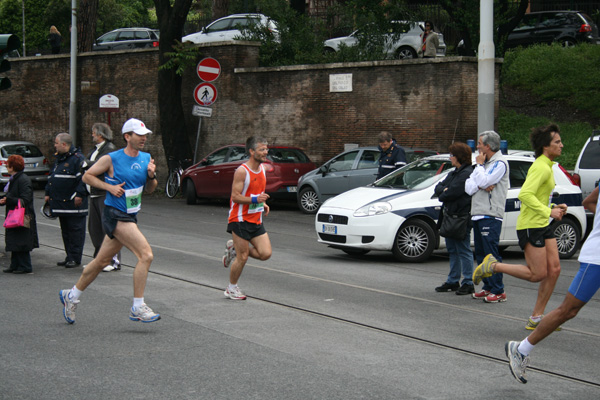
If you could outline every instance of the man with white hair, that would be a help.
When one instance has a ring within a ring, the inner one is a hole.
[[[89,193],[89,208],[88,231],[95,249],[92,257],[96,257],[99,251],[105,235],[102,225],[102,217],[106,195],[104,190],[86,185]],[[96,123],[92,125],[92,140],[95,145],[88,155],[85,161],[85,168],[88,169],[98,160],[103,156],[113,151],[117,150],[114,144],[112,143],[113,137],[112,129],[105,123]],[[120,270],[120,253],[114,256],[111,264],[108,265],[102,270],[106,272],[116,270]],[[101,174],[98,178],[104,181],[104,177]]]
[[[493,254],[495,258],[501,260],[498,247],[503,220],[509,183],[509,167],[500,150],[500,136],[495,131],[484,131],[479,135],[477,147],[479,153],[476,157],[476,164],[470,177],[465,183],[465,191],[472,196],[471,207],[471,214],[473,222],[473,229],[476,262],[481,263],[487,254]],[[473,299],[480,299],[487,303],[494,303],[505,302],[507,298],[504,288],[502,273],[484,278],[484,284],[482,290],[472,293]],[[474,279],[474,284],[478,285],[479,281]]]

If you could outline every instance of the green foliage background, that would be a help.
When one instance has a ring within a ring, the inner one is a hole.
[[[539,97],[542,102],[551,100],[563,102],[566,108],[584,110],[594,117],[600,118],[600,68],[600,46],[583,44],[570,48],[564,48],[559,45],[541,45],[507,51],[501,73],[501,86],[509,85]],[[562,156],[556,160],[569,169],[574,168],[578,155],[586,140],[598,126],[590,121],[558,121],[543,117],[533,117],[501,109],[498,121],[498,131],[504,139],[508,140],[510,148],[521,149],[530,149],[529,134],[533,127],[555,123],[559,125],[564,146]]]
[[[48,37],[50,26],[55,25],[63,37],[62,48],[70,46],[71,4],[70,0],[0,0],[0,33],[11,33],[17,35],[23,42],[23,20],[22,16],[23,2],[25,7],[25,35],[27,55],[42,52],[47,52],[50,48],[48,41]],[[154,5],[153,0],[99,0],[96,33],[96,37],[116,28],[137,26],[142,27],[156,27],[156,17],[149,11]]]

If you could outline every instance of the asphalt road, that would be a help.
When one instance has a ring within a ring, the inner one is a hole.
[[[313,217],[301,214],[292,203],[276,203],[264,221],[273,245],[273,258],[264,262],[249,260],[239,283],[249,299],[239,303],[224,298],[223,293],[229,275],[220,262],[228,235],[225,230],[228,207],[225,202],[207,202],[189,207],[184,200],[157,196],[144,198],[138,224],[154,250],[154,260],[145,295],[146,303],[163,317],[152,325],[132,322],[127,318],[132,296],[131,279],[135,259],[129,251],[123,250],[124,270],[103,274],[83,293],[74,325],[65,324],[57,291],[74,285],[82,269],[65,269],[54,264],[64,258],[58,221],[37,216],[41,247],[33,252],[34,275],[0,274],[0,296],[3,306],[0,315],[1,366],[0,399],[213,399],[234,398],[257,399],[518,399],[599,399],[600,377],[597,366],[600,319],[598,299],[593,299],[577,317],[535,349],[526,385],[519,384],[510,374],[503,347],[506,340],[520,340],[528,334],[524,327],[535,300],[537,285],[505,276],[507,303],[489,304],[451,293],[436,293],[433,288],[444,282],[448,271],[448,255],[439,251],[425,264],[400,264],[388,253],[372,253],[356,258],[317,243]],[[578,267],[576,259],[562,261],[562,273],[547,311],[559,305]],[[504,254],[506,262],[523,262],[521,251],[510,247]],[[94,250],[88,239],[84,252],[88,262]],[[0,258],[1,267],[7,267],[9,254]],[[42,192],[36,192],[36,205],[41,206]]]

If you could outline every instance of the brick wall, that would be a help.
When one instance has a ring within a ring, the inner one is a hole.
[[[222,67],[221,76],[213,83],[219,90],[212,117],[202,119],[198,152],[198,160],[220,145],[244,142],[247,137],[254,134],[266,136],[271,143],[301,146],[315,162],[319,163],[342,151],[345,144],[376,145],[376,135],[383,130],[389,130],[401,145],[428,148],[445,151],[453,139],[464,141],[477,137],[477,60],[473,58],[451,57],[429,60],[388,61],[267,68],[257,68],[258,47],[251,43],[230,43],[217,46],[203,46],[203,55],[218,59]],[[78,80],[82,83],[77,87],[78,135],[77,141],[86,153],[91,147],[90,128],[95,121],[107,122],[106,114],[99,111],[98,99],[105,94],[113,94],[120,99],[120,111],[111,115],[111,125],[117,134],[116,144],[121,147],[124,143],[119,133],[123,122],[132,117],[140,118],[155,132],[148,147],[161,169],[166,168],[158,122],[157,79],[158,52],[154,49],[137,51],[85,53],[78,57]],[[47,156],[53,154],[53,142],[55,134],[69,129],[69,55],[56,55],[12,60],[13,69],[6,74],[13,81],[13,88],[0,92],[0,140],[28,140],[40,145]],[[193,69],[184,75],[182,94],[190,147],[195,147],[199,118],[191,116],[194,88],[201,82]],[[329,92],[330,75],[351,74],[352,92]],[[496,110],[498,106],[498,87],[499,63],[496,72]]]

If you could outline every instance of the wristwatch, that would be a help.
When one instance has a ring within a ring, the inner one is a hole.
[[[156,172],[153,177],[150,177],[148,174],[147,178],[151,180],[157,180],[157,177]]]

